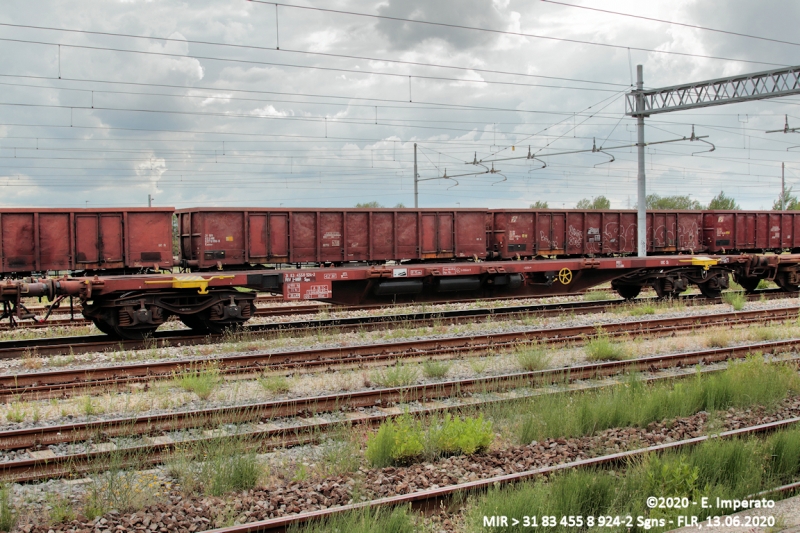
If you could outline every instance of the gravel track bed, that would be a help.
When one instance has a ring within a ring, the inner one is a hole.
[[[175,346],[138,350],[88,353],[84,354],[0,360],[0,372],[20,374],[48,369],[67,369],[100,368],[122,362],[151,362],[169,360],[189,361],[223,353],[231,355],[238,353],[265,350],[274,353],[299,349],[326,348],[365,344],[381,344],[402,340],[407,341],[479,334],[497,333],[587,325],[597,325],[637,320],[624,310],[599,314],[575,315],[568,312],[561,316],[545,317],[531,316],[523,319],[505,320],[495,317],[466,324],[444,325],[411,329],[398,324],[396,328],[386,330],[354,332],[338,334],[334,331],[322,331],[316,334],[301,336],[293,336],[291,331],[277,332],[262,335],[252,334],[234,335],[218,343],[203,345],[182,346],[178,341]],[[657,318],[700,316],[722,313],[730,310],[730,306],[721,304],[685,307],[663,304],[655,309],[655,314],[644,318]],[[790,307],[798,304],[795,299],[747,302],[743,310],[774,309]]]
[[[467,396],[436,399],[436,404],[445,407],[471,407],[476,404],[501,400],[505,401],[528,397],[535,395],[562,392],[571,392],[584,388],[593,388],[617,385],[621,383],[617,377],[611,377],[598,380],[576,380],[567,385],[550,385],[542,388],[520,387],[499,394],[492,392],[471,394]],[[359,407],[351,411],[338,411],[314,414],[312,419],[302,415],[294,417],[276,418],[269,420],[269,426],[278,429],[298,429],[313,423],[335,423],[349,420],[348,415],[354,413],[366,416],[383,416],[388,412],[382,407],[367,408]],[[209,431],[220,432],[232,436],[241,435],[263,429],[255,423],[243,423],[241,424],[223,424],[212,429],[205,428],[185,429],[164,432],[158,435],[177,442],[206,437]],[[106,445],[89,440],[76,443],[65,443],[49,445],[45,448],[57,455],[67,455],[95,451]],[[117,448],[122,448],[149,445],[152,441],[152,436],[139,437],[125,436],[112,438],[102,442],[112,444]],[[0,463],[17,460],[32,459],[31,450],[0,450]],[[424,403],[419,401],[411,401],[390,409],[402,408],[413,414],[427,409]],[[683,369],[676,368],[660,371],[657,376],[686,376],[694,373],[695,369]],[[306,448],[302,446],[280,450],[290,456],[298,455],[295,450]],[[724,369],[727,365],[722,362],[704,368]],[[641,377],[645,379],[657,374],[642,373]],[[70,423],[74,420],[70,419],[59,423]]]
[[[123,531],[201,531],[214,527],[222,517],[234,517],[234,522],[241,523],[334,507],[386,496],[409,493],[488,477],[518,472],[616,452],[675,441],[703,435],[708,429],[708,413],[702,412],[692,416],[650,424],[645,428],[614,428],[588,437],[565,439],[551,439],[522,446],[511,446],[476,455],[451,457],[432,462],[379,469],[362,468],[352,474],[294,482],[281,472],[267,482],[268,489],[254,489],[225,497],[190,496],[183,494],[162,468],[148,473],[158,480],[158,491],[163,492],[163,502],[149,506],[135,513],[109,513],[92,521],[75,520],[67,524],[45,525],[33,521],[37,511],[30,510],[25,523],[20,523],[19,530],[29,533]],[[786,399],[775,411],[768,413],[762,408],[739,410],[731,409],[717,417],[722,421],[715,430],[735,429],[793,417],[800,414],[800,397]],[[40,497],[42,486],[15,486],[15,500],[34,502]],[[441,531],[460,531],[458,518],[440,521]],[[65,485],[62,481],[62,487],[70,487],[72,499],[85,490],[82,485]],[[42,512],[45,507],[40,505],[37,512]]]
[[[375,382],[381,375],[381,368],[367,368],[312,372],[307,374],[290,373],[286,382],[289,388],[288,393],[275,393],[265,389],[257,379],[238,377],[223,381],[206,401],[201,400],[193,393],[180,389],[173,380],[168,379],[156,382],[146,390],[138,385],[129,390],[92,397],[87,395],[67,399],[14,402],[0,406],[0,420],[10,421],[22,416],[23,422],[10,422],[0,425],[0,430],[7,430],[83,422],[93,422],[125,416],[173,413],[198,409],[250,404],[262,401],[308,397],[322,394],[352,392],[377,389]],[[698,332],[687,332],[671,337],[649,339],[642,337],[634,337],[623,341],[629,357],[635,357],[639,354],[654,355],[708,349],[710,341],[719,341],[722,336],[726,345],[731,346],[753,342],[750,328],[733,328],[716,327]],[[451,360],[446,378],[426,378],[421,364],[407,363],[408,367],[417,375],[416,383],[434,383],[438,381],[490,376],[520,371],[519,363],[514,353],[502,353]],[[548,368],[566,368],[587,362],[585,347],[560,346],[549,350]],[[800,326],[776,326],[784,328],[780,337],[786,338],[800,335]],[[95,413],[87,417],[86,410],[91,410]]]

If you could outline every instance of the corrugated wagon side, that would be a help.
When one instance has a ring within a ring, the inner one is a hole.
[[[637,216],[634,210],[499,210],[489,212],[487,226],[490,233],[489,251],[493,256],[506,259],[533,257],[537,256],[625,255],[636,254]],[[698,211],[649,211],[647,215],[648,253],[661,253],[696,252],[702,249],[700,229],[702,224],[702,213]]]
[[[377,262],[411,260],[486,257],[485,210],[349,209],[296,209],[244,208],[240,209],[200,208],[178,211],[183,256],[188,266],[204,269],[221,268],[245,264],[312,264],[358,262]]]
[[[800,251],[800,213],[791,211],[705,211],[703,218],[703,237],[704,243],[712,253],[722,253],[733,250],[744,252],[773,251],[777,252],[789,250],[795,252]]]
[[[23,274],[31,272],[118,270],[148,268],[171,268],[173,263],[172,250],[172,208],[128,208],[120,210],[98,209],[18,209],[0,209],[0,261],[3,275]]]

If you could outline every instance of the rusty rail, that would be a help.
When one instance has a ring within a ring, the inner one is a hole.
[[[800,422],[800,417],[723,432],[716,435],[709,435],[628,451],[505,475],[429,490],[400,495],[327,509],[297,514],[240,525],[210,530],[206,533],[275,533],[284,531],[291,526],[365,508],[393,506],[407,504],[417,507],[424,506],[429,508],[459,493],[471,493],[487,490],[492,487],[520,482],[570,469],[598,466],[622,464],[640,456],[695,446],[712,439],[728,439],[771,432],[790,427]]]
[[[240,330],[246,333],[261,333],[273,331],[290,330],[298,334],[319,332],[329,330],[339,332],[383,329],[401,325],[405,327],[417,327],[426,325],[470,322],[480,318],[521,316],[533,314],[540,316],[552,316],[570,312],[578,314],[598,313],[625,303],[624,299],[604,301],[587,301],[477,309],[403,314],[374,315],[363,317],[341,318],[247,325]],[[123,349],[132,350],[170,346],[178,342],[185,345],[210,344],[225,337],[221,335],[198,334],[190,330],[174,330],[156,333],[152,338],[142,341],[112,339],[105,335],[94,335],[20,340],[0,341],[0,359],[18,358],[27,355],[41,356],[98,352]],[[690,295],[679,300],[691,305],[698,302],[702,305],[709,301],[698,295]],[[782,291],[769,291],[769,298],[782,299],[793,295]],[[647,303],[658,299],[638,299],[636,303]],[[751,295],[755,300],[762,295]]]
[[[425,357],[446,357],[450,355],[512,349],[518,346],[535,342],[550,343],[580,342],[597,335],[597,328],[602,327],[604,334],[609,336],[640,335],[666,335],[689,329],[719,325],[734,326],[794,319],[800,311],[799,306],[772,310],[743,311],[688,317],[674,317],[515,332],[409,341],[281,352],[256,352],[234,355],[219,355],[206,358],[116,365],[112,367],[68,369],[0,375],[0,401],[14,399],[42,399],[54,397],[65,397],[77,391],[84,393],[92,389],[111,389],[127,384],[172,378],[175,372],[192,365],[214,364],[225,374],[240,374],[297,368],[338,367],[357,366]]]
[[[427,402],[475,393],[499,392],[524,387],[605,377],[636,371],[651,371],[724,361],[743,357],[752,352],[777,353],[800,345],[800,338],[725,348],[647,357],[633,360],[595,363],[562,368],[365,391],[265,402],[255,404],[89,422],[18,429],[0,432],[0,449],[40,448],[47,445],[84,441],[88,439],[100,440],[127,435],[149,435],[180,429],[210,427],[224,423],[260,423],[271,419],[390,405],[399,402]],[[88,472],[115,454],[127,454],[140,460],[146,456],[148,462],[157,463],[182,443],[166,442],[121,450],[108,450],[0,463],[0,479],[24,481]],[[286,428],[264,425],[254,431],[242,433],[238,436],[263,443],[265,447],[297,445],[313,440],[312,432],[348,424],[377,424],[395,415],[388,413],[380,415],[359,415],[336,421],[307,424]],[[467,405],[445,406],[435,404],[423,412],[432,413],[464,409]],[[506,398],[475,403],[485,404],[512,401],[518,398]],[[201,440],[231,437],[219,436]]]

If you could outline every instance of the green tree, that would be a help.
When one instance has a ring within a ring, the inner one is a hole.
[[[375,201],[369,201],[371,202],[358,203],[354,206],[357,208],[381,208],[383,207],[379,202]]]
[[[538,200],[532,204],[530,204],[530,208],[533,209],[547,209],[549,208],[548,203],[549,202],[545,201]]]
[[[800,202],[798,202],[797,196],[792,194],[792,187],[790,187],[784,191],[783,196],[785,210],[800,210]],[[781,196],[780,194],[774,203],[773,202],[772,210],[778,211],[781,210]]]
[[[610,209],[610,201],[604,196],[601,195],[596,197],[592,200],[585,198],[579,201],[576,205],[576,209]]]
[[[740,208],[739,204],[731,197],[726,196],[722,190],[720,193],[711,200],[708,206],[708,210],[739,210]]]
[[[660,196],[657,194],[651,194],[646,196],[646,209],[674,210],[700,210],[704,207],[696,200],[691,199],[689,195]]]

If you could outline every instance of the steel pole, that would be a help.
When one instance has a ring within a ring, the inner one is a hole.
[[[781,208],[781,211],[785,211],[785,186],[784,175],[785,163],[782,162],[782,166],[781,187],[781,200],[780,204]]]
[[[646,194],[645,161],[644,118],[643,112],[644,108],[643,96],[641,92],[643,89],[643,70],[642,65],[637,65],[637,89],[638,93],[636,97],[637,125],[638,176],[637,174],[638,197],[637,212],[637,253],[638,257],[645,257],[647,254],[646,229]]]
[[[414,143],[414,167],[413,171],[414,175],[414,207],[418,209],[418,180],[417,157],[417,145],[418,144]]]

